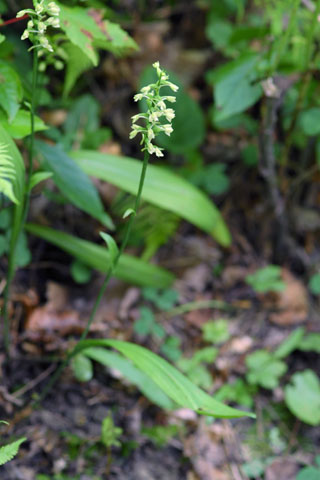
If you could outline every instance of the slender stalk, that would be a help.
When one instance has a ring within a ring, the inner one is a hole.
[[[135,217],[137,213],[140,204],[142,191],[145,179],[149,158],[149,154],[147,150],[145,150],[143,164],[140,177],[138,190],[135,202],[134,210],[134,214],[131,214],[127,223],[125,234],[117,255],[114,261],[110,266],[109,270],[98,293],[85,329],[76,345],[73,348],[67,355],[58,368],[41,394],[36,403],[38,404],[42,402],[59,378],[73,356],[76,349],[79,343],[80,342],[86,339],[94,319],[99,306],[104,295],[110,280],[116,268],[120,258],[128,243]]]
[[[4,345],[7,357],[9,359],[10,337],[9,312],[8,310],[11,286],[15,275],[15,255],[17,243],[25,222],[28,213],[30,201],[30,185],[33,168],[34,145],[35,127],[34,129],[35,121],[36,99],[38,63],[37,49],[34,49],[33,54],[32,88],[31,95],[31,101],[30,116],[31,128],[29,150],[29,161],[24,202],[23,206],[15,207],[15,213],[13,217],[13,222],[10,241],[10,248],[8,262],[7,282],[4,294],[3,321],[3,329]]]

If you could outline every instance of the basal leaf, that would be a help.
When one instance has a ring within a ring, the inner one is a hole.
[[[25,228],[28,232],[37,236],[57,246],[81,261],[88,266],[104,273],[109,271],[111,259],[110,254],[106,248],[85,240],[80,239],[69,234],[46,227],[33,224],[27,224]],[[144,286],[154,286],[160,288],[164,288],[170,286],[174,278],[172,274],[161,268],[143,261],[129,255],[123,254],[120,259],[113,275],[129,283]]]
[[[154,403],[165,409],[171,409],[175,406],[168,396],[164,394],[162,390],[152,381],[152,379],[136,368],[132,363],[116,353],[100,347],[93,347],[82,351],[82,354],[104,365],[117,370],[128,380],[139,388],[144,395]]]
[[[196,386],[187,378],[162,358],[143,347],[132,343],[116,340],[84,340],[79,343],[75,353],[77,353],[88,347],[113,347],[133,362],[136,367],[153,380],[163,392],[179,405],[185,408],[190,408],[198,413],[210,416],[225,418],[234,418],[246,416],[255,417],[251,413],[238,410],[225,405],[217,401],[209,395]]]
[[[142,193],[143,199],[157,206],[175,213],[213,236],[222,246],[229,246],[231,242],[230,233],[219,211],[206,195],[187,181],[167,169],[149,164]],[[71,153],[72,157],[85,173],[111,183],[128,192],[135,195],[141,172],[141,162],[135,159],[90,151],[79,151]]]

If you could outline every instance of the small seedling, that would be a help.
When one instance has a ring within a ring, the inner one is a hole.
[[[226,342],[230,337],[228,329],[228,320],[222,318],[214,321],[210,321],[203,325],[202,329],[203,331],[203,339],[208,342],[215,344],[220,344]]]
[[[106,447],[107,451],[107,461],[106,470],[107,476],[109,475],[111,463],[112,463],[112,447],[121,447],[121,443],[119,439],[123,431],[120,427],[116,427],[113,421],[111,414],[110,414],[106,417],[105,417],[102,423],[101,434],[101,440],[102,444]]]
[[[246,366],[249,368],[246,376],[250,385],[259,385],[268,389],[272,389],[278,386],[280,377],[286,372],[287,366],[284,362],[275,358],[273,354],[265,350],[258,350],[246,357]]]
[[[183,357],[178,360],[177,364],[178,368],[182,370],[194,383],[206,389],[210,389],[212,386],[212,377],[206,365],[207,364],[212,364],[217,356],[219,351],[213,347],[207,347],[197,351],[194,355],[190,358]]]
[[[283,291],[285,288],[285,282],[281,278],[281,267],[274,265],[270,265],[256,271],[255,273],[251,274],[246,277],[246,281],[256,292],[261,293],[266,293],[271,291],[276,292]]]

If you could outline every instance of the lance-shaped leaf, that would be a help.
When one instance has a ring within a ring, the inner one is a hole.
[[[27,224],[25,228],[28,232],[33,234],[57,246],[78,259],[85,264],[104,273],[108,273],[110,268],[111,260],[109,251],[105,247],[97,245],[91,242],[78,238],[66,233],[42,226],[33,224]],[[129,283],[144,286],[152,286],[160,288],[165,288],[172,284],[174,277],[171,273],[155,265],[147,263],[135,257],[123,253],[114,272],[115,276]]]
[[[213,236],[222,246],[229,246],[231,242],[230,233],[219,211],[206,195],[187,181],[169,170],[149,164],[142,193],[143,199],[157,206],[175,213]],[[70,154],[75,161],[83,170],[87,174],[111,183],[128,192],[135,195],[141,172],[141,162],[131,158],[90,151],[78,151]]]
[[[105,212],[97,190],[91,181],[82,169],[58,146],[52,146],[37,140],[36,147],[43,159],[44,168],[52,172],[54,181],[65,197],[77,207],[96,218],[109,228],[113,228],[113,223],[109,215]]]
[[[113,347],[133,362],[136,367],[153,380],[163,392],[175,402],[182,407],[191,409],[200,414],[222,418],[236,418],[245,416],[256,417],[252,413],[243,411],[227,406],[216,400],[195,385],[179,371],[162,358],[143,347],[132,343],[116,340],[107,339],[105,340],[88,340],[80,341],[75,351],[76,354],[85,349],[91,347]]]

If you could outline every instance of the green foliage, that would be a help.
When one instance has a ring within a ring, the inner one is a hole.
[[[9,444],[0,447],[0,466],[3,465],[13,459],[17,454],[19,450],[20,445],[25,441],[26,441],[26,438],[21,438]]]
[[[218,162],[211,165],[205,166],[199,169],[191,178],[194,184],[198,186],[202,186],[207,193],[214,195],[219,195],[225,193],[229,190],[230,182],[229,178],[226,173],[226,165]]]
[[[0,104],[6,113],[8,117],[10,124],[14,119],[19,109],[22,98],[23,91],[19,75],[16,72],[6,61],[0,60]]]
[[[25,228],[27,232],[31,233],[57,246],[71,255],[77,258],[86,265],[101,272],[107,273],[109,269],[111,260],[109,252],[106,248],[85,240],[73,236],[60,231],[56,231],[48,227],[32,224],[27,224]],[[154,265],[146,263],[139,259],[123,253],[113,275],[129,283],[135,284],[143,286],[152,285],[159,288],[167,287],[173,282],[173,276],[169,272]]]
[[[307,466],[302,469],[298,474],[296,477],[296,480],[318,480],[320,477],[320,456],[318,455],[315,460],[316,466]]]
[[[158,386],[152,379],[137,368],[129,361],[116,353],[100,347],[94,347],[83,350],[82,354],[93,360],[94,360],[103,365],[110,368],[115,369],[123,375],[123,377],[131,383],[137,386],[142,393],[152,402],[164,409],[169,410],[174,409],[174,404],[170,399]]]
[[[225,246],[230,245],[231,237],[222,217],[215,205],[199,190],[188,182],[169,170],[149,164],[142,195],[143,199],[159,207],[173,212],[209,233],[220,243]],[[141,170],[140,161],[130,158],[90,151],[76,151],[71,156],[86,174],[111,183],[128,192],[134,194]]]
[[[171,289],[160,290],[153,287],[146,287],[142,289],[142,295],[144,299],[149,301],[152,303],[160,310],[168,311],[175,305],[178,299],[178,291]]]
[[[262,96],[262,89],[260,85],[255,82],[258,76],[257,63],[259,58],[257,54],[248,53],[235,60],[215,69],[211,79],[214,83],[214,94],[215,102],[214,121],[220,121],[244,111],[255,103]]]
[[[208,342],[212,342],[214,344],[218,344],[226,342],[230,336],[228,329],[228,320],[222,318],[216,320],[205,323],[202,327],[203,333],[203,339]]]
[[[178,361],[182,354],[181,348],[180,347],[181,341],[179,337],[175,336],[168,336],[162,344],[160,348],[162,354],[163,353],[170,361],[174,362]]]
[[[295,373],[291,378],[291,384],[288,384],[285,388],[285,400],[288,407],[296,417],[308,424],[315,426],[320,424],[320,381],[316,374],[310,370],[303,370],[305,371]]]
[[[157,425],[150,427],[142,427],[141,431],[142,435],[146,436],[149,439],[159,448],[166,446],[170,441],[180,433],[182,429],[180,426],[172,424],[173,425]]]
[[[134,326],[134,331],[138,334],[142,336],[146,336],[150,334],[154,335],[155,337],[162,338],[165,336],[165,332],[162,326],[157,323],[155,319],[154,315],[152,311],[149,307],[141,307],[140,312],[140,317],[135,321]]]
[[[258,350],[246,357],[246,365],[248,369],[248,372],[246,376],[249,384],[261,386],[268,389],[272,389],[277,387],[279,383],[279,378],[287,371],[287,365],[283,361],[279,360],[272,354],[265,350]]]
[[[319,125],[320,119],[320,108],[314,107],[313,108],[306,110],[301,114],[300,119],[301,128],[306,135],[312,136],[316,135],[320,133],[320,129]]]
[[[81,382],[86,382],[92,379],[93,375],[93,368],[91,360],[86,356],[83,354],[77,354],[79,355],[75,355],[72,359],[71,366],[74,374],[77,380]]]
[[[81,148],[96,149],[104,142],[108,141],[111,137],[111,129],[104,127],[100,127],[100,122],[101,108],[96,99],[92,95],[85,94],[76,99],[72,104],[62,128],[63,132],[59,133],[57,140],[62,144],[65,151],[69,151],[73,148],[77,149]]]
[[[92,271],[87,265],[76,259],[71,264],[70,272],[74,281],[81,284],[86,283],[91,279]]]
[[[152,352],[138,345],[132,343],[115,340],[88,340],[80,341],[74,353],[77,354],[81,351],[91,347],[111,347],[116,349],[133,362],[136,367],[153,380],[163,392],[179,405],[185,408],[189,408],[200,414],[217,417],[228,418],[233,418],[245,416],[254,416],[253,414],[235,409],[224,405],[213,398],[195,385],[175,368],[163,359]]]
[[[79,48],[85,56],[87,56],[95,67],[98,63],[98,55],[95,47],[100,48],[118,53],[124,53],[136,50],[137,46],[133,40],[122,30],[120,26],[103,19],[100,15],[96,16],[88,9],[79,7],[68,7],[59,3],[61,10],[60,17],[61,27],[72,44]],[[71,83],[74,83],[77,78],[73,78]],[[69,83],[67,91],[71,88]]]
[[[312,333],[305,335],[300,341],[297,347],[300,350],[307,352],[314,351],[312,352],[320,353],[320,333]]]
[[[15,116],[12,122],[9,122],[4,113],[0,111],[0,122],[4,129],[15,139],[21,139],[31,134],[31,116],[30,112],[26,110],[20,109]],[[40,117],[35,116],[35,132],[47,130],[47,127]]]
[[[207,347],[197,350],[191,358],[181,357],[177,362],[178,368],[182,370],[188,377],[192,382],[201,387],[208,390],[212,387],[213,380],[211,375],[207,367],[211,365],[216,358],[218,354],[218,350],[213,347]]]
[[[97,191],[90,179],[64,151],[58,146],[51,146],[43,142],[38,141],[37,144],[37,149],[43,158],[42,164],[46,170],[51,172],[54,182],[70,202],[100,221],[109,228],[113,228],[113,223],[109,215],[104,212],[103,206]]]
[[[256,385],[249,385],[245,383],[242,379],[237,379],[235,382],[226,384],[221,387],[215,394],[215,398],[220,401],[224,402],[226,401],[235,403],[249,408],[253,408],[253,398],[257,391]]]
[[[108,448],[113,446],[116,447],[120,447],[121,445],[121,441],[120,443],[119,438],[122,434],[123,430],[120,428],[115,426],[111,414],[108,415],[108,416],[104,418],[102,422],[101,435],[101,442],[102,442],[104,446]]]
[[[309,289],[313,295],[319,295],[320,293],[320,273],[316,273],[310,278],[309,282],[308,287],[309,285]]]
[[[257,292],[262,293],[266,293],[270,291],[274,291],[276,292],[285,290],[285,284],[281,277],[281,267],[274,265],[270,265],[256,271],[255,273],[251,274],[246,277],[246,282]]]

